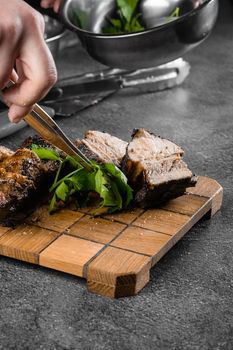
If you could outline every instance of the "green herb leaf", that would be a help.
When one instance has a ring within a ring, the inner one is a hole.
[[[180,15],[180,9],[181,8],[177,7],[176,8],[172,13],[170,16],[171,17],[179,17]]]
[[[117,0],[117,3],[118,7],[126,21],[129,22],[130,22],[133,16],[138,4],[139,0]]]
[[[80,166],[80,165],[77,160],[70,156],[67,156],[63,162],[64,165],[65,162],[69,163],[69,164],[72,168],[76,169],[81,167],[82,168],[82,166]]]
[[[80,9],[78,11],[77,9],[73,11],[73,18],[74,24],[78,26],[79,28],[84,29],[86,28],[88,19],[86,13]]]
[[[49,213],[51,213],[57,209],[57,198],[55,192],[50,202],[49,209]]]
[[[70,192],[69,188],[65,182],[62,182],[56,189],[55,193],[57,198],[63,201],[63,202],[67,202],[66,201],[68,198]]]
[[[176,7],[175,10],[173,10],[171,14],[167,17],[167,20],[170,21],[174,20],[176,18],[180,17],[180,7]]]
[[[32,150],[40,159],[49,160],[61,160],[60,155],[54,150],[47,148],[40,147],[34,144],[32,144]]]
[[[133,192],[132,188],[128,185],[127,179],[123,172],[113,164],[111,163],[106,163],[108,164],[104,164],[103,166],[109,174],[111,174],[113,180],[116,184],[120,193],[124,200],[123,207],[127,207],[129,205],[133,198]]]
[[[137,9],[139,2],[139,0],[116,0],[117,12],[116,14],[117,18],[110,18],[109,21],[110,25],[103,28],[102,31],[103,33],[112,34],[118,34],[135,32],[145,30],[144,26],[140,23],[140,18],[142,17],[141,13],[137,13]]]
[[[89,171],[82,167],[77,160],[72,157],[67,156],[63,161],[55,151],[40,147],[35,146],[32,148],[41,159],[58,160],[60,161],[59,167],[53,183],[50,189],[52,196],[50,203],[49,211],[51,212],[58,209],[62,204],[66,204],[71,198],[75,198],[78,203],[83,199],[88,192],[95,192],[99,195],[100,201],[99,208],[107,207],[109,212],[113,212],[127,207],[133,198],[133,194],[132,190],[128,184],[126,176],[113,164],[99,164],[91,162],[93,168]]]

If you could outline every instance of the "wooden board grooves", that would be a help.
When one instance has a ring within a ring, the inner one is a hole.
[[[199,177],[196,187],[188,189],[186,194],[163,205],[159,208],[147,210],[139,208],[111,215],[107,214],[94,218],[90,216],[90,209],[82,210],[63,209],[50,217],[46,206],[41,207],[26,219],[26,223],[15,228],[0,227],[0,255],[6,256],[36,264],[86,278],[89,291],[111,297],[119,297],[137,294],[149,281],[149,274],[151,267],[159,261],[196,223],[208,213],[211,218],[221,207],[223,194],[223,189],[216,181],[205,177]]]
[[[83,274],[82,272],[83,277],[87,279],[88,268],[91,263],[105,250],[108,245],[103,246],[95,255],[93,255],[83,266]]]
[[[83,266],[99,251],[104,247],[103,245],[63,234],[40,254],[39,263],[41,266],[48,267],[61,271],[73,274],[77,276],[83,277]]]
[[[4,255],[9,257],[14,258],[28,262],[38,264],[39,260],[39,255],[42,250],[47,246],[53,243],[56,238],[58,234],[53,231],[51,231],[42,228],[38,228],[34,226],[30,226],[25,224],[10,230],[0,237],[0,255]]]

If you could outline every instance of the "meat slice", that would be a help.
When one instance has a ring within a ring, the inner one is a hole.
[[[77,139],[75,142],[76,145],[89,159],[94,160],[99,163],[113,163],[118,166],[120,166],[122,159],[126,152],[127,142],[124,141],[107,133],[102,132],[98,131],[87,131],[83,140]]]
[[[31,150],[22,147],[14,152],[7,150],[8,154],[1,158],[0,163],[0,222],[12,223],[26,216],[29,211],[33,210],[40,196],[47,192],[50,185],[53,180],[55,172],[58,166],[53,160],[53,165],[51,168],[37,157]]]
[[[10,173],[23,175],[27,178],[36,182],[39,177],[41,172],[41,162],[40,160],[31,150],[27,149],[19,149],[11,155],[4,159],[0,164],[1,168],[3,168],[6,172]]]
[[[64,152],[57,148],[49,142],[37,135],[32,136],[34,137],[29,137],[22,143],[21,148],[25,149],[25,148],[30,150],[32,149],[32,145],[36,145],[41,147],[55,150],[58,154],[59,153],[62,158],[66,157],[65,156]],[[53,161],[47,160],[41,160],[41,167],[43,164],[43,169],[45,173],[53,173],[57,170],[58,166],[58,163]]]
[[[7,158],[9,156],[13,154],[13,153],[14,152],[9,149],[3,146],[0,146],[0,162]]]
[[[183,194],[187,187],[194,186],[196,181],[192,173],[188,168],[186,164],[182,159],[184,152],[182,148],[168,140],[156,136],[144,129],[137,129],[132,136],[132,140],[129,144],[127,148],[126,154],[122,162],[122,168],[135,192],[135,199],[136,203],[143,207],[153,207],[164,202],[169,199],[177,197]]]
[[[25,200],[29,197],[29,195],[35,188],[33,181],[28,179],[27,177],[20,174],[9,172],[4,169],[5,168],[0,168],[0,222],[7,218],[10,222],[11,215],[15,213],[20,206],[26,204]]]

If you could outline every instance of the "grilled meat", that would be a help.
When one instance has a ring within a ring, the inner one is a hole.
[[[177,197],[183,194],[187,187],[194,186],[196,181],[186,164],[182,159],[184,152],[181,148],[172,142],[154,135],[144,129],[139,129],[135,131],[129,144],[111,135],[97,131],[88,131],[85,135],[85,139],[75,141],[76,145],[87,157],[100,163],[113,163],[122,168],[135,192],[135,203],[143,207],[153,207],[164,202],[169,199]],[[27,215],[29,210],[33,210],[33,204],[39,203],[38,199],[45,197],[48,193],[48,189],[53,179],[58,167],[58,162],[47,160],[40,160],[31,150],[33,143],[42,147],[55,149],[64,158],[64,153],[40,137],[35,136],[27,139],[20,148],[14,152],[4,147],[0,147],[0,222],[6,221],[11,223],[23,218]]]
[[[28,179],[27,177],[20,174],[9,172],[4,169],[5,168],[0,168],[0,221],[4,221],[7,218],[9,222],[11,219],[11,215],[18,211],[16,210],[26,204],[25,201],[29,195],[35,188],[33,181]]]
[[[83,140],[77,139],[75,142],[76,145],[89,159],[94,160],[99,163],[114,163],[115,165],[120,166],[122,159],[126,152],[127,142],[124,141],[116,137],[110,135],[110,134],[97,131],[87,131]]]
[[[41,169],[41,162],[40,160],[31,150],[27,149],[18,149],[16,152],[6,158],[0,163],[0,167],[6,171],[7,173],[18,174],[25,176],[26,178],[36,182],[40,175]]]
[[[161,138],[150,133],[144,129],[137,129],[132,136],[132,139],[127,148],[126,154],[122,162],[122,168],[128,178],[131,185],[135,190],[135,200],[137,204],[143,207],[152,207],[164,202],[169,199],[177,197],[183,194],[187,187],[194,186],[196,181],[192,173],[188,168],[186,164],[182,159],[184,152],[180,147],[170,141]]]
[[[25,149],[26,148],[30,150],[32,149],[32,145],[34,144],[41,147],[55,150],[59,153],[62,158],[66,156],[65,155],[64,152],[57,148],[49,142],[45,140],[41,137],[37,135],[32,136],[34,137],[29,137],[22,143],[21,148]],[[49,173],[53,173],[57,170],[58,164],[58,163],[53,161],[47,160],[41,160],[41,164],[43,165],[43,169],[44,171]]]
[[[0,162],[7,158],[9,156],[13,154],[13,153],[14,152],[9,149],[3,146],[0,146]]]
[[[0,221],[3,222],[11,223],[26,216],[28,211],[33,209],[34,203],[38,202],[39,196],[47,192],[53,177],[50,176],[57,170],[58,164],[55,162],[50,162],[51,167],[48,166],[48,162],[42,161],[30,150],[25,148],[21,148],[14,152],[4,149],[1,154],[5,155],[1,157],[0,164]],[[37,201],[33,200],[37,197]]]
[[[22,143],[21,148],[26,148],[31,149],[33,144],[34,144],[41,147],[46,148],[59,150],[57,148],[48,141],[47,141],[40,136],[39,135],[35,135],[31,137],[29,137]]]

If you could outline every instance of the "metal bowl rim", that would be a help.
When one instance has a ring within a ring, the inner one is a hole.
[[[99,33],[95,33],[79,28],[72,23],[67,16],[66,19],[65,19],[68,25],[73,28],[76,32],[80,32],[88,36],[101,39],[118,39],[127,38],[131,37],[144,35],[148,33],[155,32],[163,29],[166,28],[166,29],[172,26],[176,23],[182,22],[188,18],[193,16],[201,10],[212,2],[214,2],[218,3],[218,0],[207,0],[197,8],[192,10],[176,19],[165,24],[164,24],[151,28],[145,30],[132,33],[125,33],[117,35],[108,35]],[[64,16],[64,11],[66,11],[70,1],[66,1],[68,2],[65,2],[61,10],[63,13],[63,18]]]
[[[64,27],[60,30],[62,30],[62,32],[56,35],[45,39],[46,43],[50,43],[57,40],[61,39],[67,32],[67,31]]]

